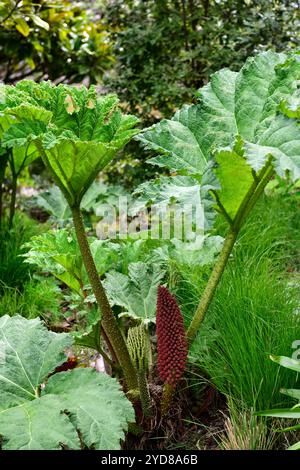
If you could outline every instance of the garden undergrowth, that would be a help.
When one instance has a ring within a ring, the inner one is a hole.
[[[284,200],[273,197],[265,197],[258,205],[244,227],[231,260],[226,269],[216,295],[202,329],[190,353],[190,359],[219,391],[234,400],[242,410],[254,407],[258,410],[282,404],[285,399],[279,392],[282,383],[291,386],[295,385],[295,378],[292,372],[278,369],[269,359],[269,353],[288,355],[293,353],[292,345],[299,331],[299,297],[297,293],[297,274],[300,245],[298,234],[299,216],[299,203],[292,196]],[[194,309],[208,274],[206,268],[197,267],[193,270],[182,265],[173,290],[176,294],[186,318],[187,323]],[[195,378],[195,387],[199,381]]]
[[[20,255],[24,253],[22,245],[30,240],[32,236],[39,234],[46,228],[42,225],[39,225],[25,214],[17,211],[13,227],[10,231],[7,227],[6,221],[3,221],[3,225],[0,230],[0,264],[1,268],[0,277],[0,292],[4,290],[7,287],[13,287],[22,290],[26,281],[28,281],[32,272],[32,268],[28,264],[24,263],[23,259]]]

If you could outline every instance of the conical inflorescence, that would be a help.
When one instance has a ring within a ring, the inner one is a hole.
[[[159,286],[158,291],[157,306],[156,329],[157,335],[158,365],[159,375],[164,382],[174,387],[182,375],[185,369],[188,350],[182,314],[173,295],[165,287]]]

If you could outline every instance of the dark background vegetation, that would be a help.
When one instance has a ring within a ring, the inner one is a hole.
[[[0,4],[0,80],[10,84],[27,77],[32,77],[38,80],[50,79],[56,82],[98,84],[104,92],[112,91],[118,94],[126,110],[139,116],[143,125],[149,125],[163,117],[170,117],[176,108],[193,100],[195,91],[209,80],[212,73],[224,67],[238,70],[249,55],[270,48],[280,51],[299,47],[300,40],[300,1],[282,0],[98,0],[86,2],[63,0],[42,0],[30,1],[4,0]],[[124,184],[130,187],[133,181],[144,179],[152,170],[150,165],[146,174],[143,165],[144,158],[135,143],[129,145],[110,173],[109,180],[113,182],[121,176]]]

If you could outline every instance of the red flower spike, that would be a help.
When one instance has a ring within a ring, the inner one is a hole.
[[[170,385],[175,386],[184,373],[187,358],[188,350],[182,315],[174,297],[165,287],[159,286],[158,289],[157,306],[156,321],[157,343],[158,355],[158,366],[159,374],[162,380]]]

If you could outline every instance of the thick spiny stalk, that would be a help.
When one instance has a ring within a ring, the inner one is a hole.
[[[136,390],[138,387],[137,375],[130,356],[128,350],[127,346],[118,326],[97,271],[89,246],[81,213],[80,208],[75,206],[72,209],[73,220],[78,242],[83,260],[89,279],[92,288],[99,308],[100,308],[102,315],[102,324],[105,334],[110,342],[123,371],[126,383],[129,390]]]
[[[9,220],[9,229],[12,229],[15,213],[16,198],[17,192],[17,174],[16,174],[14,165],[13,160],[11,160],[11,164],[12,182],[12,187],[11,185],[12,190],[10,203]]]
[[[7,154],[0,156],[0,227],[1,229],[1,225],[3,213],[3,184],[5,176],[6,167],[8,159],[8,154]]]
[[[205,289],[202,295],[200,302],[192,320],[188,329],[187,334],[187,338],[189,343],[191,344],[195,338],[197,334],[199,328],[204,319],[209,306],[213,298],[218,285],[236,240],[238,233],[237,231],[233,231],[231,230],[228,234],[226,238],[221,252],[216,262]]]

